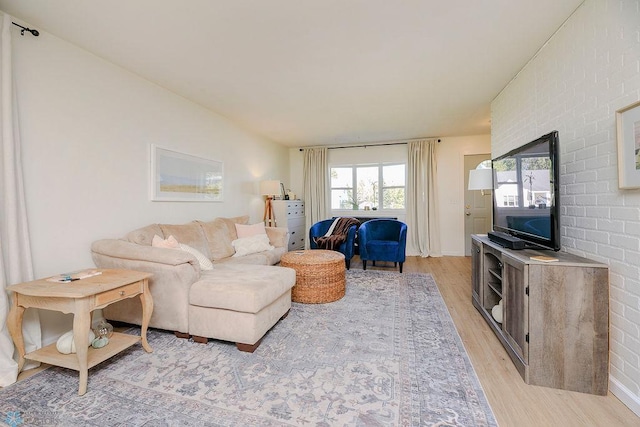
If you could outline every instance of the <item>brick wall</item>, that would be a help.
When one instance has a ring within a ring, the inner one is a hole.
[[[640,416],[640,190],[618,190],[615,114],[617,110],[640,100],[640,0],[586,0],[558,31],[492,103],[492,157],[498,156],[553,130],[559,130],[561,163],[561,249],[610,265],[610,381],[611,391]]]

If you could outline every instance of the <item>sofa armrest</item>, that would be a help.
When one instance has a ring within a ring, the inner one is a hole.
[[[132,243],[124,240],[105,239],[94,242],[91,247],[92,257],[95,264],[98,268],[125,269],[149,272],[153,274],[149,281],[149,289],[153,299],[154,306],[149,325],[156,328],[176,331],[184,333],[188,333],[188,321],[189,291],[192,284],[201,278],[201,272],[199,264],[195,257],[189,253],[173,249],[160,248]],[[142,321],[140,302],[138,298],[129,298],[110,305],[103,310],[106,319],[141,325]]]
[[[176,266],[177,265],[188,263],[199,269],[199,264],[196,258],[188,252],[180,251],[174,249],[160,248],[132,243],[124,240],[110,239],[102,239],[94,242],[91,247],[92,253],[122,260],[129,260],[133,262],[137,262],[142,261]]]
[[[275,247],[281,247],[288,248],[290,234],[287,227],[265,227],[266,233],[268,235],[271,245]]]

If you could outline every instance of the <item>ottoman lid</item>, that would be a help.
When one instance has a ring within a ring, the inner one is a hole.
[[[214,264],[214,269],[202,272],[201,278],[191,286],[189,296],[189,304],[194,306],[233,310],[239,312],[256,313],[273,302],[283,294],[294,286],[296,279],[295,270],[287,268],[272,266],[231,264]]]

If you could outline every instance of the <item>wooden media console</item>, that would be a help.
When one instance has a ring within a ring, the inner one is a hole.
[[[472,235],[472,302],[493,330],[512,360],[525,382],[529,384],[606,396],[608,389],[609,341],[609,273],[607,265],[567,253],[527,249],[521,250],[510,250],[491,242],[486,235]],[[552,262],[541,262],[530,258],[536,256],[548,256],[558,259]],[[492,314],[493,307],[498,305],[501,299],[502,304],[497,317],[503,316],[499,323]]]

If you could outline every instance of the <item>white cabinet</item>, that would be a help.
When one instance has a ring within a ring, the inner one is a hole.
[[[305,245],[306,228],[305,221],[304,202],[300,200],[273,200],[272,205],[277,227],[288,227],[290,236],[288,251],[304,249]]]

